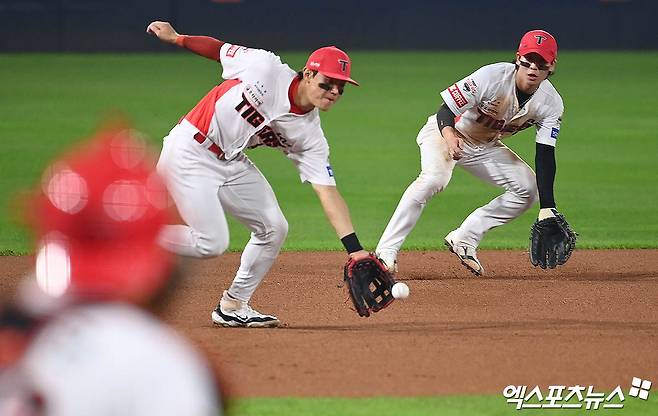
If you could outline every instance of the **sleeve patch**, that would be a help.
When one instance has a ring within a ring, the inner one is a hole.
[[[231,46],[230,46],[226,53],[226,56],[229,57],[234,57],[237,51],[240,47],[237,45],[233,45]]]
[[[236,53],[241,50],[247,51],[249,48],[242,46],[236,45],[232,45],[227,49],[226,56],[231,58],[235,57]]]
[[[330,166],[326,166],[327,172],[329,176],[330,177],[334,177],[334,174],[331,166],[329,165]]]
[[[551,131],[551,135],[550,133],[551,138],[556,139],[558,138],[558,135],[560,130],[557,128],[552,128]]]
[[[469,78],[464,82],[463,87],[464,91],[467,91],[473,94],[477,94],[477,86],[473,79]]]
[[[464,107],[467,103],[466,99],[463,95],[456,83],[448,88],[448,91],[453,99],[458,108]]]

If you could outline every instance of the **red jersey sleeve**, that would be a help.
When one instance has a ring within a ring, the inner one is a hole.
[[[220,49],[224,43],[224,42],[214,38],[206,36],[200,36],[180,35],[176,40],[176,44],[204,57],[217,61],[219,60]]]

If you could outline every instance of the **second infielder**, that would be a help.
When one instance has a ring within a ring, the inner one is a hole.
[[[485,271],[476,254],[476,250],[486,232],[519,216],[539,200],[541,205],[538,220],[558,215],[553,194],[553,186],[556,169],[555,151],[563,110],[562,99],[548,78],[555,68],[557,55],[557,43],[552,35],[542,30],[532,30],[522,37],[514,63],[498,63],[485,66],[441,92],[444,103],[435,115],[430,116],[416,138],[421,152],[421,173],[403,195],[378,244],[376,252],[390,269],[396,269],[397,254],[407,236],[412,230],[429,200],[448,185],[454,168],[458,165],[484,181],[503,188],[503,194],[471,213],[458,228],[447,234],[445,243],[458,257],[464,266],[477,275],[482,275]],[[532,126],[536,128],[536,176],[531,168],[500,140]]]

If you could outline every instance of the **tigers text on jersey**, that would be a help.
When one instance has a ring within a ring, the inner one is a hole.
[[[537,128],[536,142],[548,145],[555,146],[560,127],[561,119],[564,108],[560,95],[547,79],[542,82],[537,90],[524,106],[520,108],[516,95],[515,72],[515,65],[511,63],[498,63],[485,66],[441,92],[441,97],[458,119],[454,127],[467,138],[477,142],[485,142],[510,136],[533,125]]]
[[[292,112],[293,103],[289,93],[291,84],[298,74],[271,52],[224,43],[220,51],[220,61],[223,68],[222,77],[226,80],[211,91],[184,117],[203,134],[222,149],[227,160],[231,159],[247,147],[265,145],[281,149],[298,168],[302,181],[326,185],[335,185],[329,162],[329,147],[321,127],[318,108],[302,114]]]

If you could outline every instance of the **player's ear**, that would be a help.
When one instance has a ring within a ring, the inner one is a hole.
[[[547,78],[554,74],[557,61],[557,58],[555,58],[553,62],[548,65],[549,66],[549,70],[546,78]]]
[[[314,71],[307,68],[304,68],[304,78],[309,81],[313,78],[314,78],[317,73],[317,71]]]

